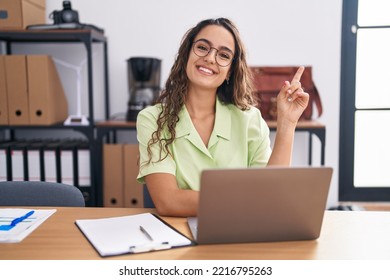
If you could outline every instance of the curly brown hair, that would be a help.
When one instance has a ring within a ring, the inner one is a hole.
[[[159,162],[164,159],[170,154],[169,146],[175,139],[175,128],[179,119],[178,115],[184,104],[186,98],[189,81],[186,72],[186,67],[192,46],[195,38],[200,31],[207,26],[212,25],[222,26],[232,34],[235,42],[235,53],[231,66],[229,83],[226,81],[217,88],[217,95],[220,101],[225,104],[233,104],[242,110],[248,110],[251,106],[257,104],[252,95],[253,90],[252,77],[246,61],[246,52],[243,44],[240,38],[238,30],[234,24],[228,19],[224,18],[202,20],[194,27],[188,30],[182,39],[180,47],[166,83],[157,101],[162,106],[162,110],[157,119],[157,130],[153,133],[151,138],[148,143],[149,164],[151,161],[152,155],[151,146],[158,143],[160,152]],[[169,133],[169,138],[162,138],[162,131],[166,128]],[[162,157],[163,152],[166,154]]]

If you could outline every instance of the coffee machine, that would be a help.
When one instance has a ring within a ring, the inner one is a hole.
[[[126,121],[135,121],[139,112],[146,107],[154,104],[160,92],[161,61],[157,58],[145,57],[132,57],[127,60],[128,77],[129,93],[130,97],[128,103],[128,110],[126,116]]]

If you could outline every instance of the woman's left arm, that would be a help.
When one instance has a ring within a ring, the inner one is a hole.
[[[277,100],[277,127],[273,150],[267,165],[269,166],[273,165],[288,166],[291,164],[292,153],[295,131],[298,120],[307,106],[309,101],[309,94],[302,89],[300,81],[302,75],[304,71],[304,67],[302,65],[297,71],[291,82],[286,81],[278,95]]]

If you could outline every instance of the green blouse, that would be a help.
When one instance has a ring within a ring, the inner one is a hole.
[[[246,111],[242,111],[232,104],[224,105],[217,98],[215,124],[207,147],[206,147],[194,126],[185,105],[179,113],[180,119],[176,126],[176,138],[170,147],[172,155],[167,157],[163,160],[158,162],[160,150],[157,144],[152,146],[153,157],[151,164],[145,165],[148,160],[147,146],[153,132],[156,131],[158,115],[161,111],[161,105],[150,106],[142,110],[137,116],[137,138],[139,143],[140,157],[140,168],[137,180],[142,184],[146,175],[154,173],[167,173],[175,175],[179,188],[186,189],[199,190],[200,184],[200,172],[205,169],[266,166],[271,153],[269,129],[259,110],[254,107]],[[162,137],[167,137],[168,133],[166,129],[162,133]]]

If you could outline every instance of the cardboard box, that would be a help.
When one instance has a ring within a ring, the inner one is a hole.
[[[4,55],[0,55],[0,125],[7,125],[9,124],[8,115],[8,103],[7,92],[6,82],[5,61],[5,57]]]
[[[29,114],[30,124],[35,125],[50,125],[65,121],[68,115],[68,104],[61,81],[54,63],[50,56],[44,55],[27,55],[27,68],[28,84],[29,106]]]
[[[46,14],[45,16],[46,8],[46,4],[45,0],[0,0],[0,29],[25,29],[28,25],[39,24],[46,24]]]
[[[144,207],[143,198],[143,185],[137,182],[136,179],[139,169],[139,163],[138,165],[139,157],[139,149],[138,144],[124,144],[124,171],[125,169],[124,176],[124,206],[129,208],[134,207]]]
[[[9,55],[5,56],[6,74],[6,78],[8,101],[8,107],[9,125],[29,125],[30,123],[29,119],[28,104],[27,75],[26,55]]]
[[[124,196],[123,187],[123,144],[105,144],[103,147],[103,202],[105,207],[123,207],[123,194]]]

